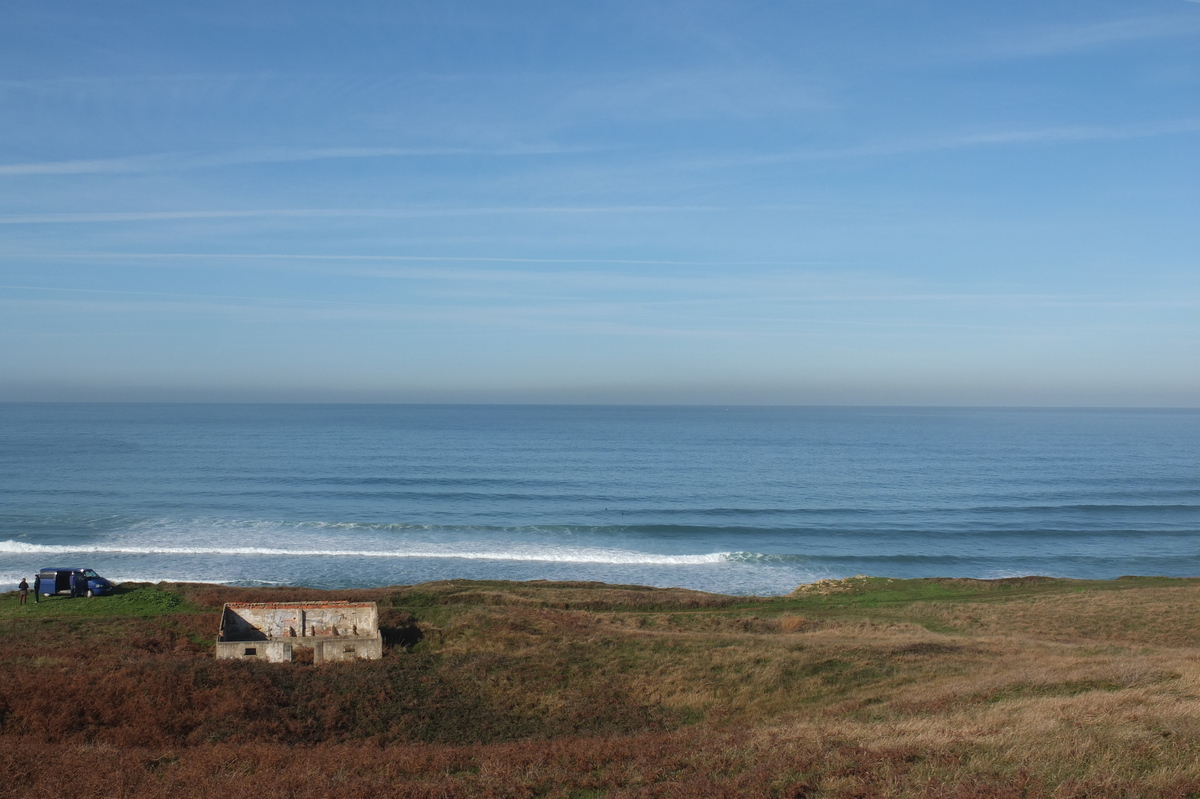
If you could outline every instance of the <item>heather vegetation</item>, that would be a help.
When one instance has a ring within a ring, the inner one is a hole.
[[[997,581],[852,579],[804,586],[787,597],[757,598],[587,583],[446,582],[369,590],[253,589],[191,584],[125,585],[116,595],[88,600],[55,599],[21,608],[11,593],[0,602],[0,794],[85,797],[222,796],[245,792],[264,797],[374,796],[759,796],[828,797],[917,796],[1067,797],[1200,796],[1200,580],[1132,578],[1103,582],[1027,578]],[[221,603],[319,598],[377,600],[388,646],[383,660],[323,665],[215,661],[213,647]]]

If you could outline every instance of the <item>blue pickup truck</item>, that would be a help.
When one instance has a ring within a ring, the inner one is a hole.
[[[40,582],[40,591],[43,596],[64,595],[71,596],[71,574],[76,575],[76,596],[93,597],[110,593],[113,589],[112,583],[89,568],[45,567],[39,570]]]

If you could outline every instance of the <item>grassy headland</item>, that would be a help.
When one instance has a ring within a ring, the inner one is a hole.
[[[590,583],[445,582],[370,590],[248,589],[186,584],[127,585],[115,596],[17,606],[15,594],[0,596],[0,772],[8,776],[0,794],[85,796],[222,796],[250,790],[257,796],[609,796],[1200,796],[1200,580],[1155,578],[1085,581],[1026,578],[994,581],[853,579],[806,586],[783,598],[752,598]],[[379,602],[389,647],[383,660],[321,666],[218,661],[211,657],[221,602],[365,598]]]

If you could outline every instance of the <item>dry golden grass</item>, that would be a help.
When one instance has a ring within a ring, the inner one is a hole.
[[[1200,628],[1200,586],[1186,585],[1172,588],[1142,588],[1135,591],[1083,591],[1061,596],[1043,596],[996,605],[979,605],[971,607],[963,628],[973,633],[1016,631],[1023,635],[1067,641],[1092,641],[1159,646],[1195,646]],[[937,609],[930,607],[928,612],[937,613]],[[916,614],[923,609],[914,608]]]
[[[9,777],[0,795],[45,795],[73,783],[72,796],[223,796],[250,790],[262,797],[313,797],[340,794],[413,796],[1200,797],[1200,586],[1192,580],[1101,583],[857,580],[766,600],[589,584],[448,583],[333,594],[379,601],[394,624],[410,624],[424,636],[413,648],[393,647],[383,661],[323,667],[214,662],[208,642],[221,600],[330,597],[314,591],[169,587],[195,604],[148,616],[31,617],[0,598],[0,772]]]

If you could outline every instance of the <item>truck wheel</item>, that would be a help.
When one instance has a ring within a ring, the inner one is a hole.
[[[89,588],[86,593],[86,597],[88,598],[92,598],[96,595],[95,594],[93,590]]]

